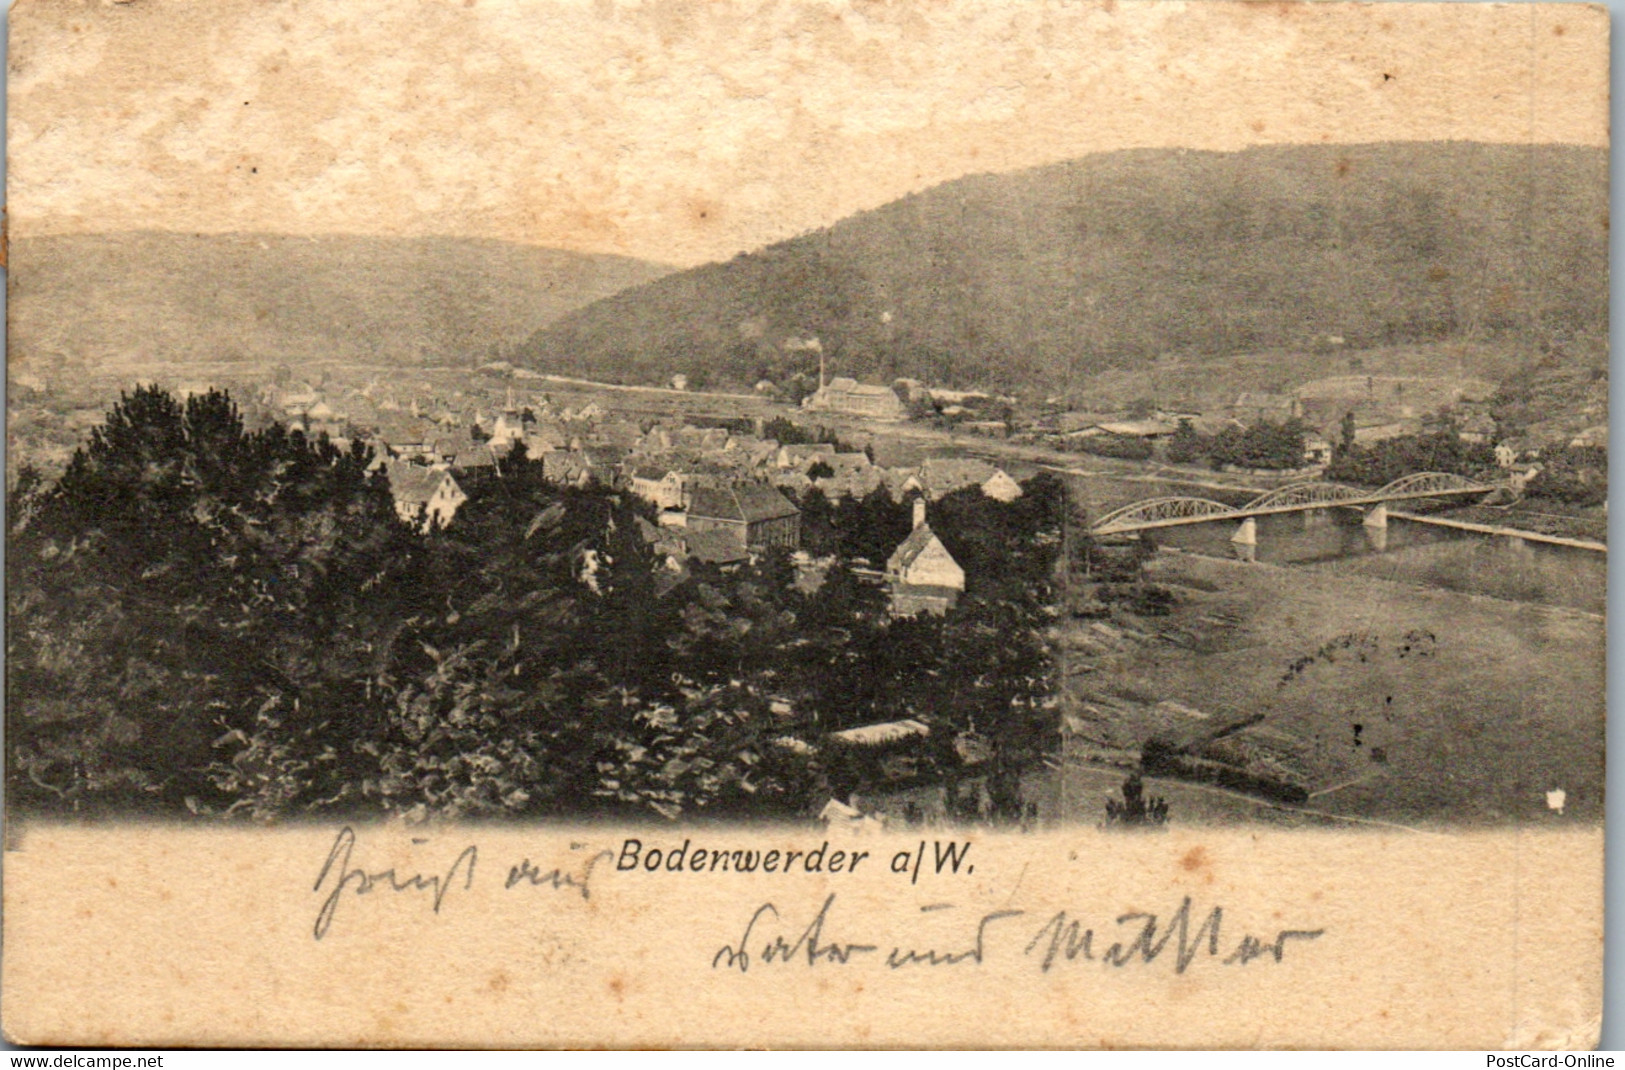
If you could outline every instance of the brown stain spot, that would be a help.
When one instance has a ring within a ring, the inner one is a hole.
[[[1347,157],[1340,157],[1336,163],[1335,168],[1335,172],[1338,178],[1345,178],[1353,171],[1353,162]]]
[[[624,1001],[625,997],[626,984],[624,978],[618,973],[611,977],[607,986],[609,990],[618,1001]]]
[[[1601,215],[1599,221],[1602,229],[1606,234],[1610,227],[1610,212],[1604,211]],[[4,261],[0,259],[0,267],[4,267]]]
[[[1384,19],[1379,24],[1380,29],[1385,32],[1391,32],[1394,28],[1394,23],[1390,20]]]
[[[109,888],[118,888],[118,883],[115,878],[109,877],[107,881]]]
[[[159,893],[160,900],[166,902],[174,900],[174,893],[168,889],[161,889]]]
[[[1428,280],[1432,282],[1442,282],[1446,280],[1450,277],[1449,271],[1441,267],[1434,267],[1428,271],[1427,276]]]
[[[1553,27],[1552,34],[1558,37],[1564,36],[1566,32],[1566,28],[1561,24],[1558,24]]]
[[[1253,132],[1261,135],[1265,129],[1265,124],[1263,120],[1254,120],[1248,125]]]
[[[687,208],[690,224],[696,227],[702,228],[715,226],[721,219],[723,213],[722,204],[707,198],[695,198],[690,201]]]
[[[1205,849],[1201,845],[1192,848],[1183,855],[1178,863],[1186,872],[1194,872],[1211,864]]]
[[[1310,897],[1312,901],[1319,901],[1323,899],[1323,891],[1317,890],[1312,892]]]
[[[493,972],[488,981],[486,987],[492,992],[498,994],[504,993],[510,987],[510,980],[505,971],[499,969]]]
[[[1108,15],[1116,13],[1117,5],[1116,0],[1104,0],[1101,4],[1101,10]]]

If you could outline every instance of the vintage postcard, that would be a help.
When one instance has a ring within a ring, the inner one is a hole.
[[[14,1043],[81,1046],[1274,1047],[1578,1048],[1596,1043],[1601,1012],[1608,348],[1608,14],[1587,4],[1145,2],[1141,0],[20,0],[10,22],[3,1028]]]

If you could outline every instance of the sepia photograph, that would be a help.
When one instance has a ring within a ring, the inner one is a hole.
[[[10,13],[7,143],[5,829],[5,1033],[21,1044],[789,1047],[1589,1047],[1601,1021],[1608,444],[1608,12],[1585,4],[738,0],[25,1]],[[311,976],[424,962],[459,946],[446,974],[339,997]],[[150,986],[63,979],[72,946],[99,948]],[[1485,965],[1470,934],[1506,929],[1513,954]]]

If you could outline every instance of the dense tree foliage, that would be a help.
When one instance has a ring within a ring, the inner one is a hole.
[[[1607,450],[1594,446],[1570,446],[1546,450],[1540,456],[1541,469],[1525,488],[1529,495],[1581,506],[1599,506],[1607,501]]]
[[[964,490],[933,505],[932,523],[972,577],[962,604],[945,618],[891,619],[884,590],[853,571],[851,562],[881,564],[910,529],[909,507],[881,493],[831,504],[814,490],[803,500],[807,548],[836,558],[816,586],[802,584],[787,553],[767,554],[736,570],[666,560],[646,537],[648,506],[613,489],[556,486],[518,449],[495,477],[473,484],[452,525],[423,532],[401,520],[370,454],[274,427],[248,432],[230,399],[216,392],[181,403],[145,387],[124,397],[51,487],[25,471],[11,496],[8,566],[8,782],[17,804],[32,810],[218,814],[270,819],[308,813],[569,816],[812,813],[831,794],[980,775],[1001,812],[1017,811],[1017,774],[1053,743],[1048,655],[1040,637],[1059,547],[1060,485],[1041,476],[1012,504]],[[932,728],[906,763],[859,760],[829,742],[832,731],[910,716]]]
[[[1292,418],[1280,423],[1261,421],[1245,428],[1238,426],[1227,427],[1214,435],[1207,435],[1195,430],[1189,420],[1181,419],[1165,445],[1165,457],[1170,463],[1183,464],[1204,461],[1217,471],[1227,467],[1254,469],[1297,469],[1305,464],[1304,443],[1307,427],[1300,419]]]
[[[1099,456],[1138,460],[1149,459],[1153,453],[1153,447],[1148,440],[1132,436],[1107,433],[1087,436],[1077,440],[1075,448]]]
[[[51,489],[24,480],[11,515],[8,561],[8,742],[21,790],[75,798],[88,791],[173,798],[205,791],[213,738],[273,718],[289,738],[316,743],[334,723],[352,726],[367,708],[368,683],[388,651],[394,622],[410,612],[417,585],[401,581],[419,564],[415,545],[397,519],[384,477],[367,473],[369,457],[362,449],[347,453],[276,426],[248,434],[230,400],[217,392],[192,398],[183,406],[158,390],[140,389],[121,400]],[[316,761],[302,751],[289,761]]]
[[[1229,427],[1214,435],[1208,444],[1207,453],[1211,465],[1216,470],[1229,466],[1252,469],[1297,469],[1305,464],[1304,440],[1306,429],[1302,421],[1295,417],[1279,423],[1261,421],[1245,428]]]
[[[1382,486],[1407,474],[1430,471],[1475,476],[1497,468],[1493,448],[1486,444],[1465,442],[1451,429],[1431,433],[1396,436],[1366,445],[1339,442],[1325,476],[1331,480],[1369,486]]]
[[[1172,464],[1187,464],[1204,460],[1209,455],[1211,440],[1194,429],[1189,419],[1181,418],[1166,445],[1166,458]]]

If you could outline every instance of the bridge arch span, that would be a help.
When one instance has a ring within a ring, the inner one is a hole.
[[[1167,520],[1226,516],[1236,512],[1235,507],[1207,499],[1182,496],[1166,496],[1132,503],[1107,514],[1090,526],[1093,534],[1109,534],[1118,530],[1133,530],[1143,525]]]
[[[1328,482],[1305,482],[1283,486],[1259,496],[1241,508],[1239,512],[1324,504],[1331,505],[1368,498],[1372,492],[1341,484]]]
[[[1389,496],[1411,496],[1433,492],[1471,492],[1481,490],[1487,492],[1498,489],[1493,485],[1453,473],[1424,472],[1410,474],[1393,481],[1371,495],[1375,497]]]

